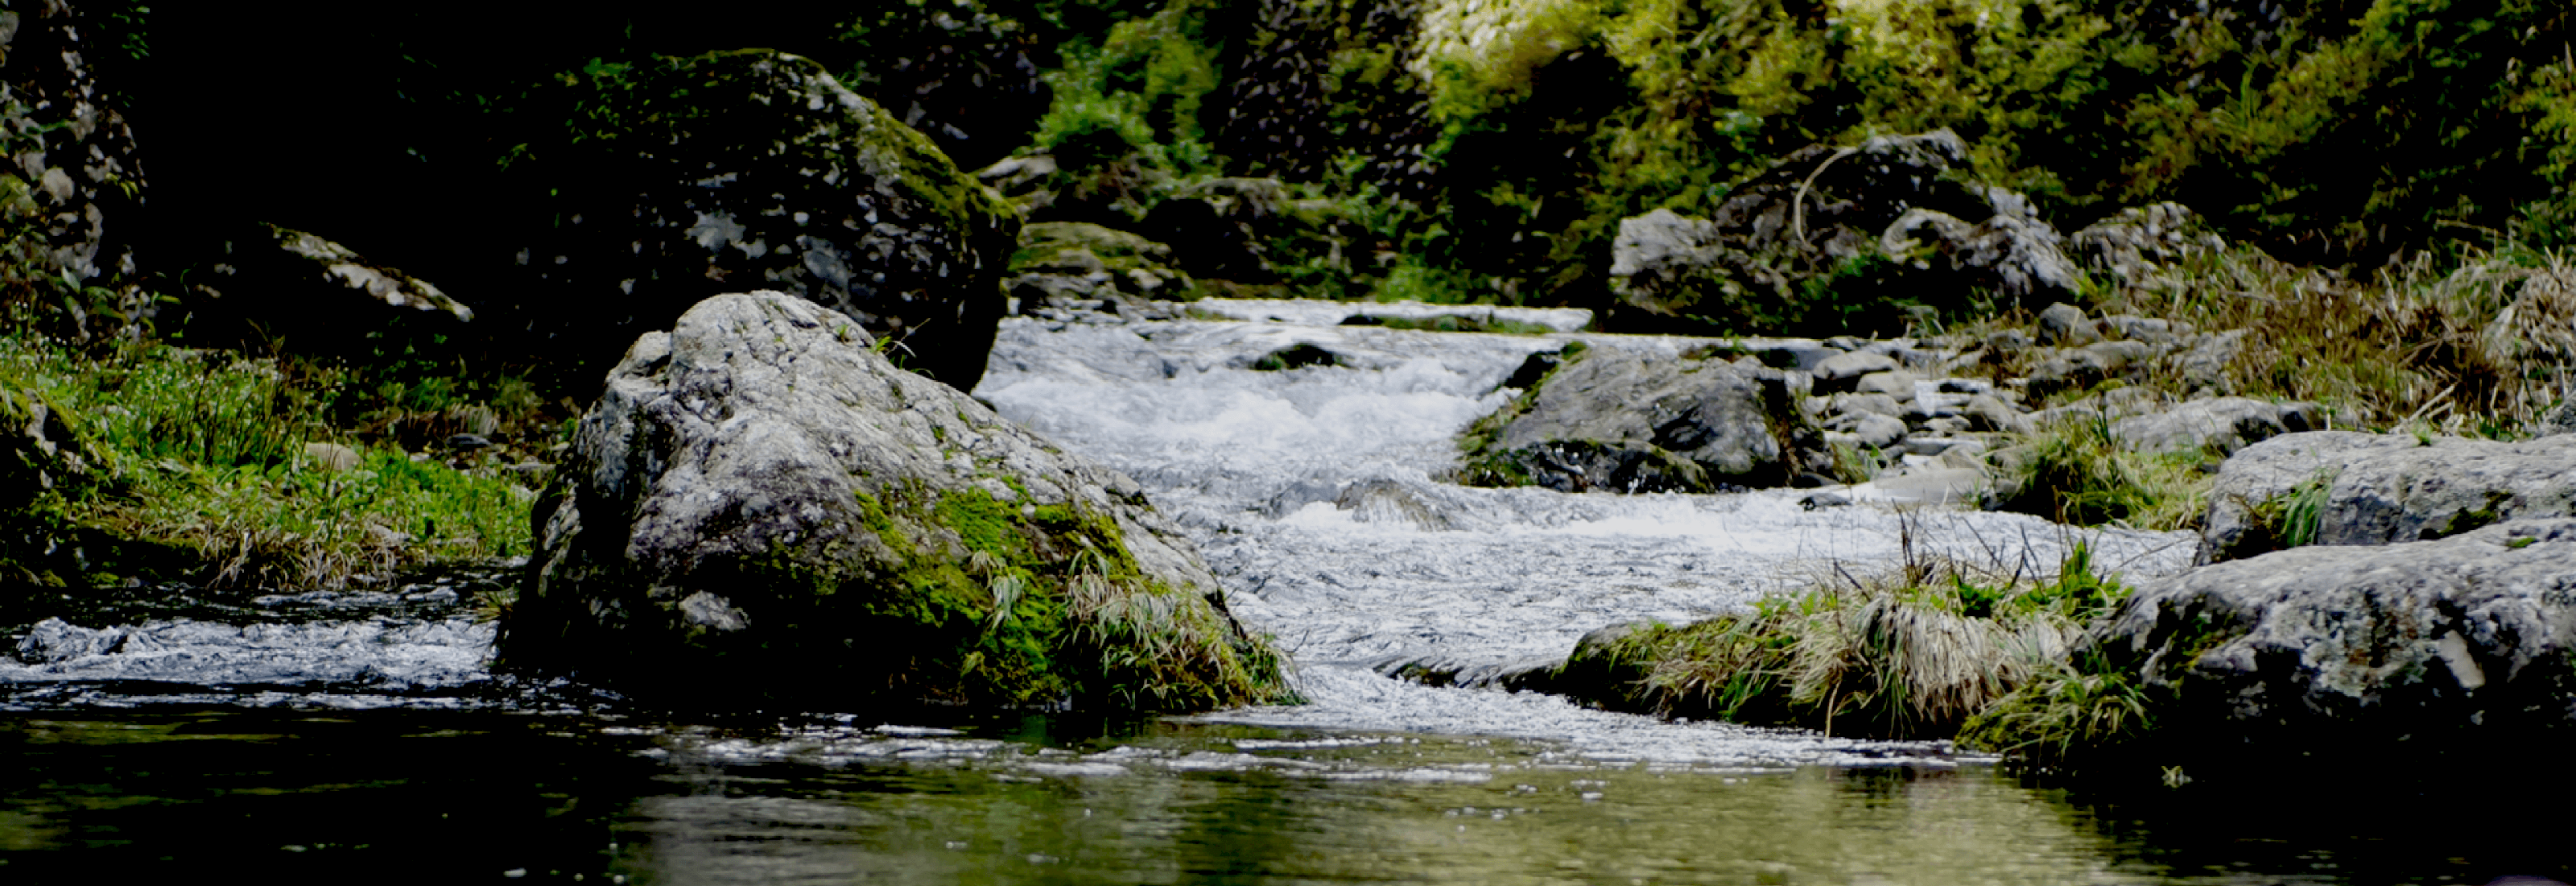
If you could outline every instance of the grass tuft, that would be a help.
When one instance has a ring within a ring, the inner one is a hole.
[[[2106,610],[2127,594],[2124,586],[2094,574],[2087,551],[2080,546],[2048,581],[2029,581],[1948,559],[1912,560],[1895,573],[1872,580],[1850,579],[1763,602],[1753,612],[1684,625],[1643,629],[1618,642],[1610,655],[1645,663],[1644,696],[1665,712],[1716,716],[1731,720],[1801,725],[1837,734],[1900,737],[1944,737],[2023,686],[2054,672],[2083,621]]]

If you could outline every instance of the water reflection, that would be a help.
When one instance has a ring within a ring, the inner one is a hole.
[[[479,712],[196,709],[0,714],[0,881],[111,880],[137,867],[180,872],[247,866],[288,880],[364,876],[367,882],[518,881],[668,883],[1455,883],[1459,884],[2482,883],[2508,872],[2568,877],[2546,842],[2505,838],[2507,823],[2563,822],[2537,805],[2486,810],[2412,805],[2420,796],[2362,792],[2321,802],[2263,793],[2072,797],[1978,767],[1772,768],[1593,763],[1542,743],[1158,723],[1102,734],[1100,724],[1057,730],[1045,721],[961,724],[959,729],[869,729],[838,723],[669,726],[612,718]]]

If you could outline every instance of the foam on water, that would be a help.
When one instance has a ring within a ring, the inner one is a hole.
[[[1404,659],[1498,665],[1564,656],[1585,631],[1624,621],[1703,619],[1809,582],[1889,568],[1907,547],[2050,572],[2077,542],[2089,546],[2097,562],[2136,577],[2179,569],[2190,554],[2187,534],[2071,529],[2027,516],[1874,504],[1806,510],[1788,490],[1719,495],[1627,495],[1461,487],[1439,479],[1456,465],[1455,434],[1519,392],[1501,387],[1532,354],[1560,349],[1569,341],[1667,356],[1707,342],[1659,337],[1439,333],[1337,325],[1348,309],[1305,311],[1263,303],[1202,310],[1257,319],[1240,322],[1190,320],[1110,326],[1006,320],[979,396],[1012,419],[1138,478],[1159,506],[1186,525],[1227,587],[1235,614],[1276,638],[1299,664],[1307,706],[1221,713],[1216,719],[1277,726],[1515,736],[1565,743],[1579,753],[1653,760],[1794,764],[1883,757],[1889,750],[1799,733],[1671,723],[1582,709],[1554,697],[1420,686],[1379,676],[1358,663]],[[1253,368],[1265,356],[1298,346],[1324,349],[1338,363],[1264,372]]]

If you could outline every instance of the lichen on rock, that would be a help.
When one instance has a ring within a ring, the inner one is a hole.
[[[1062,451],[954,390],[893,367],[853,319],[778,292],[718,296],[688,311],[671,332],[642,335],[610,378],[606,394],[583,418],[567,462],[534,514],[539,546],[499,647],[507,667],[565,675],[684,706],[830,705],[926,702],[987,706],[1074,705],[1186,711],[1285,698],[1279,654],[1229,616],[1219,584],[1178,530],[1150,507],[1132,480]]]

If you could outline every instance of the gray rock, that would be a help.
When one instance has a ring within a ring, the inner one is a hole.
[[[2224,241],[2207,231],[2191,210],[2175,203],[2160,203],[2129,209],[2078,231],[2069,238],[2069,250],[2083,265],[2110,273],[2124,284],[2141,285],[2176,262],[2225,249]]]
[[[1142,313],[1151,300],[1171,297],[1189,286],[1189,277],[1172,266],[1172,248],[1131,233],[1081,222],[1046,222],[1022,226],[1019,246],[1003,284],[1019,313],[1033,314],[1043,307],[1077,311],[1108,301],[1118,313]]]
[[[2457,438],[2319,431],[2282,435],[2244,448],[2224,463],[2213,486],[2202,530],[2200,562],[2242,559],[2299,541],[2321,545],[2377,545],[2441,538],[2502,521],[2576,515],[2576,437],[2555,437],[2512,443]],[[2305,485],[2312,525],[2287,525],[2289,506]]]
[[[714,294],[761,289],[783,290],[848,315],[877,337],[893,339],[906,367],[967,391],[980,379],[1006,298],[996,284],[1012,256],[1020,220],[1011,206],[959,170],[931,140],[841,84],[813,60],[766,49],[657,60],[580,97],[599,124],[581,140],[534,150],[527,173],[561,187],[554,203],[538,212],[564,221],[531,237],[517,257],[530,284],[522,306],[549,349],[564,351],[592,373],[612,365],[625,344]]]
[[[1504,425],[1485,451],[1470,454],[1469,479],[1532,483],[1566,491],[1601,489],[1629,492],[1712,491],[1726,485],[1761,487],[1782,485],[1805,466],[1806,454],[1822,454],[1815,431],[1798,409],[1784,373],[1714,360],[1651,361],[1639,354],[1595,348],[1551,376],[1529,399],[1527,409]]]
[[[1704,221],[1659,210],[1624,221],[1613,243],[1612,281],[1623,308],[1607,318],[1612,331],[1735,333],[1790,330],[1824,321],[1843,327],[1849,318],[1814,313],[1800,289],[1804,282],[1862,257],[1883,256],[1882,233],[1909,209],[1920,208],[1973,217],[1995,215],[1991,195],[1954,181],[1943,172],[1967,164],[1968,148],[1956,134],[1946,129],[1915,135],[1873,137],[1853,146],[1812,145],[1798,150],[1732,189]],[[1902,326],[1902,316],[1862,317],[1891,331]]]
[[[1853,442],[1863,446],[1884,449],[1892,447],[1904,439],[1909,430],[1906,423],[1894,417],[1871,413],[1852,414],[1850,421],[1843,427],[1836,428],[1829,425],[1829,429],[1842,431],[1851,435]]]
[[[2451,538],[2365,549],[2304,548],[2203,567],[2142,583],[2112,617],[2094,627],[2078,647],[2098,651],[2104,664],[2143,683],[2158,739],[2224,757],[2255,753],[2254,765],[2313,754],[2375,758],[2392,752],[2452,750],[2546,741],[2576,721],[2576,519],[2507,522]]]
[[[1916,384],[1922,379],[1913,373],[1900,370],[1892,370],[1868,374],[1861,377],[1855,385],[1856,392],[1866,395],[1884,395],[1901,404],[1913,401],[1917,396]]]
[[[1868,413],[1896,417],[1903,416],[1904,406],[1893,397],[1885,394],[1844,393],[1835,395],[1831,400],[1834,411],[1845,413]]]
[[[2227,386],[2227,369],[2243,352],[2247,330],[2240,329],[2194,336],[2188,340],[2186,349],[2172,358],[2175,371],[2185,384],[2195,389],[2225,390]]]
[[[2279,404],[2239,397],[2222,397],[2181,403],[2158,412],[2119,419],[2110,425],[2110,437],[2131,451],[2154,452],[2210,447],[2229,454],[2247,445],[2285,433],[2315,430],[2316,404]]]
[[[1862,376],[1899,369],[1901,365],[1895,358],[1883,354],[1860,352],[1843,352],[1825,357],[1811,372],[1817,391],[1828,393],[1853,391]]]
[[[536,552],[497,649],[505,666],[541,674],[570,674],[616,690],[692,707],[804,705],[796,709],[858,710],[877,703],[931,701],[995,706],[1073,702],[1111,707],[1200,708],[1247,703],[1279,694],[1275,654],[1228,616],[1220,587],[1176,526],[1154,512],[1132,480],[1060,450],[950,387],[892,367],[853,319],[783,293],[717,296],[685,313],[671,332],[640,336],[582,420],[560,474],[536,509]],[[1150,645],[1175,651],[1137,658]]]
[[[1882,232],[1882,249],[1891,256],[1911,256],[1927,251],[1941,260],[1918,259],[1927,269],[1943,271],[1946,284],[1970,288],[2016,303],[2074,296],[2081,277],[2074,264],[2061,252],[2061,236],[2043,221],[2000,211],[1985,221],[1971,225],[1954,216],[1931,209],[1911,208]]]
[[[2079,347],[2099,341],[2102,337],[2098,323],[2086,315],[2080,308],[2064,303],[2055,303],[2038,313],[2037,324],[2046,342],[2063,347]]]
[[[1971,396],[1962,414],[1970,419],[1972,430],[2024,434],[2035,432],[2036,424],[2020,410],[1996,396],[1985,394]]]

